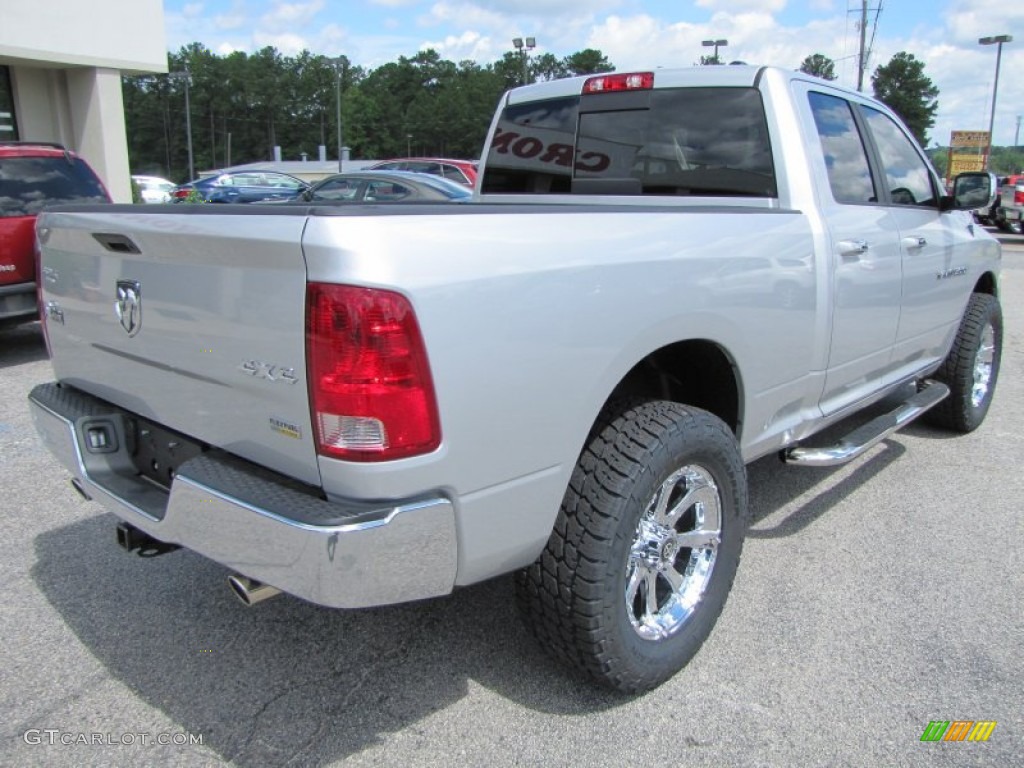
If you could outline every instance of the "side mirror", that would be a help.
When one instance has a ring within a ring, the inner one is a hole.
[[[997,176],[989,172],[968,172],[957,175],[954,180],[951,196],[943,200],[943,210],[979,210],[991,208],[999,192]]]

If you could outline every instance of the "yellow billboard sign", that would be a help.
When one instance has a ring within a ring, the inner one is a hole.
[[[985,156],[974,154],[953,154],[950,158],[948,175],[951,177],[964,172],[981,171],[985,171]]]
[[[953,148],[985,148],[988,146],[989,136],[989,131],[952,131],[950,145]]]

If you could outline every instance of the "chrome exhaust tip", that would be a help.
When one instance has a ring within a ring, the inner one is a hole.
[[[263,601],[279,595],[281,591],[277,588],[238,574],[232,574],[228,579],[229,586],[238,599],[247,606],[251,607]]]

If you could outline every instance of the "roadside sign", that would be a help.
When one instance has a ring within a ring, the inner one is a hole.
[[[951,131],[950,148],[987,148],[989,139],[989,131]]]
[[[949,176],[951,177],[961,173],[983,171],[985,170],[985,156],[974,154],[952,154],[950,158],[949,167]]]

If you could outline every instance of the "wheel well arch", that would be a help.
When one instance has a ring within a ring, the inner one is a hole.
[[[975,285],[973,292],[991,295],[998,298],[998,289],[996,279],[992,272],[986,272],[981,275]]]
[[[717,343],[703,338],[672,343],[652,352],[633,366],[616,386],[604,405],[621,398],[641,398],[669,400],[703,409],[722,419],[734,434],[739,434],[743,414],[740,404],[741,382],[738,368],[730,355]]]

